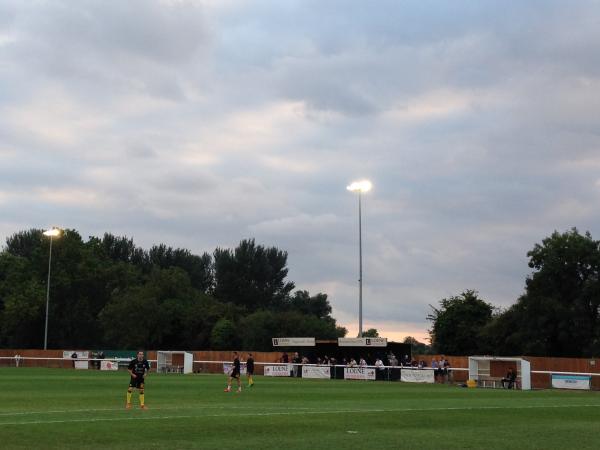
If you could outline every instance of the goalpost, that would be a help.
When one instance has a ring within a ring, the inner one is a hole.
[[[516,387],[522,390],[531,390],[531,367],[530,362],[522,358],[516,357],[469,356],[468,360],[469,366],[469,379],[477,381],[478,385],[485,387],[489,383],[492,387],[496,387],[504,375],[505,377],[506,369],[510,366],[515,367],[517,372],[517,382]]]
[[[157,373],[182,373],[184,374],[193,373],[193,353],[182,351],[157,351]]]

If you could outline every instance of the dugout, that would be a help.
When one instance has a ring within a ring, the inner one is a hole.
[[[477,381],[477,386],[482,387],[501,387],[501,380],[509,367],[516,369],[517,375],[516,389],[531,390],[531,365],[529,361],[521,357],[505,357],[483,356],[471,356],[468,358],[469,372],[469,379]]]

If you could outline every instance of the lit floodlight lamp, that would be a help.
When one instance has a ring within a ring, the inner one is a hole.
[[[50,237],[56,237],[60,235],[61,234],[61,230],[58,228],[54,227],[51,229],[47,230],[43,232],[44,235]]]
[[[347,190],[354,192],[357,192],[362,193],[367,192],[372,189],[372,183],[368,180],[359,180],[361,181],[356,181],[347,186]]]

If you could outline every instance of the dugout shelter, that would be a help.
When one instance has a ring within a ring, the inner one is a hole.
[[[193,353],[182,351],[157,351],[157,372],[162,373],[182,373],[184,374],[193,373]]]
[[[517,370],[517,382],[515,388],[523,390],[531,390],[531,365],[529,361],[521,357],[506,357],[484,356],[468,356],[469,374],[469,379],[476,381],[478,386],[483,387],[501,387],[501,381],[510,366]]]

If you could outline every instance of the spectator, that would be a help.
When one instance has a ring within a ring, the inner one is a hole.
[[[74,351],[71,355],[72,361],[73,359],[72,363],[72,367],[75,368],[76,366],[75,360],[76,360],[78,356],[76,352]]]
[[[283,352],[281,357],[280,360],[281,363],[286,363],[286,365],[289,361],[289,358],[287,352]]]
[[[22,358],[20,354],[16,354],[14,357],[15,361],[15,364],[17,368],[19,367],[21,359]]]
[[[292,359],[292,363],[294,363],[293,368],[293,376],[295,377],[299,377],[301,373],[299,369],[300,368],[300,364],[302,360],[298,352],[295,352],[293,357]]]
[[[359,361],[359,366],[364,367],[368,366],[367,365],[367,363],[365,359],[361,357]]]
[[[450,366],[449,362],[444,358],[446,357],[442,355],[440,358],[439,365],[440,382],[442,383],[446,383],[447,379],[448,371],[449,366]]]
[[[434,357],[433,356],[431,363],[431,368],[433,369],[434,377],[434,381],[437,382],[440,374],[439,371],[439,364],[436,358]]]
[[[376,372],[376,379],[379,380],[383,380],[384,378],[385,367],[383,361],[378,357],[375,362]]]
[[[411,360],[408,355],[404,355],[404,357],[402,361],[402,365],[405,366],[410,366],[411,364]]]
[[[348,367],[356,367],[357,365],[356,360],[353,358],[352,357],[348,363]]]
[[[511,367],[510,367],[507,372],[506,377],[501,380],[503,389],[504,388],[513,389],[516,381],[517,375],[516,370]]]

